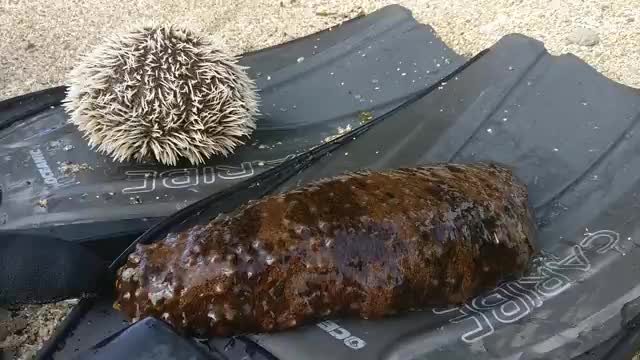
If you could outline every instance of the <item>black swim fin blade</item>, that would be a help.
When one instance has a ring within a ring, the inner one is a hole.
[[[80,298],[97,294],[105,289],[107,264],[90,250],[79,244],[41,235],[31,235],[8,232],[0,234],[0,304],[5,305],[32,304],[47,303],[73,298]]]

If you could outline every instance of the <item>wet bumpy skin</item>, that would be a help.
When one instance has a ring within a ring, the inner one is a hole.
[[[154,315],[185,331],[199,334],[222,335],[280,330],[329,317],[351,316],[374,318],[408,310],[463,302],[503,280],[523,273],[534,251],[532,218],[527,204],[527,190],[508,170],[495,165],[476,164],[472,165],[437,165],[377,172],[363,171],[317,182],[290,192],[269,196],[241,207],[229,217],[216,219],[203,226],[196,226],[182,233],[170,234],[158,242],[138,246],[118,273],[116,306],[133,319]]]

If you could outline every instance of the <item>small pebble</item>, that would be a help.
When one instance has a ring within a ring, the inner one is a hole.
[[[577,28],[568,35],[566,39],[571,44],[575,44],[581,46],[585,46],[589,47],[594,46],[600,42],[600,39],[597,33],[593,30],[585,28]]]
[[[27,43],[25,47],[25,51],[29,51],[35,49],[36,47],[37,46],[33,43],[29,41],[27,41]]]

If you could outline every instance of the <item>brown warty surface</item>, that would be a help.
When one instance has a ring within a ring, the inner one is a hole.
[[[533,231],[526,190],[508,170],[494,165],[440,165],[375,172],[358,172],[317,182],[293,191],[266,197],[242,207],[228,217],[218,218],[203,226],[196,226],[182,233],[172,233],[156,243],[139,246],[118,273],[116,306],[134,320],[149,315],[158,316],[180,329],[199,334],[221,335],[281,330],[328,317],[352,316],[374,318],[414,309],[462,302],[508,277],[522,274],[533,252]]]

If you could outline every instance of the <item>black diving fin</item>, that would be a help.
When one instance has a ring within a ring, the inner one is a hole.
[[[55,248],[60,241],[69,241],[83,246],[76,253],[91,250],[103,260],[112,260],[140,234],[169,215],[205,197],[263,173],[352,129],[357,130],[374,118],[389,111],[438,82],[463,64],[464,60],[438,39],[430,27],[417,23],[408,10],[398,6],[389,6],[368,15],[354,19],[316,34],[242,56],[240,62],[249,68],[249,74],[256,80],[262,99],[261,112],[258,127],[249,142],[227,158],[215,158],[198,167],[182,164],[173,168],[150,163],[117,163],[89,149],[76,128],[69,124],[60,103],[64,97],[65,87],[49,89],[0,102],[0,208],[0,233],[31,235],[34,243],[7,248],[6,257],[20,257],[40,240],[47,247]],[[58,299],[62,293],[74,298],[83,294],[70,278],[67,288],[34,289],[28,302],[43,302]],[[41,258],[38,267],[56,271],[58,264],[56,258]],[[16,245],[17,240],[10,235],[0,240]],[[70,274],[62,269],[60,275]],[[78,285],[85,280],[77,278]]]
[[[539,41],[518,35],[507,36],[420,97],[363,126],[350,137],[336,139],[260,175],[208,197],[166,219],[138,240],[151,242],[191,224],[205,222],[221,211],[227,211],[253,198],[352,170],[393,168],[436,162],[459,162],[494,161],[509,165],[528,186],[531,206],[536,209],[538,228],[536,243],[539,253],[525,277],[506,282],[466,303],[445,308],[427,309],[377,320],[333,319],[283,332],[203,340],[208,357],[227,359],[260,358],[266,353],[269,359],[412,359],[435,358],[458,359],[571,359],[599,345],[616,333],[637,326],[637,303],[640,296],[637,273],[640,254],[640,215],[638,211],[640,178],[640,137],[640,92],[609,80],[573,56],[550,56]],[[73,312],[74,325],[63,326],[42,354],[62,359],[72,357],[78,347],[85,358],[90,360],[96,343],[112,350],[125,338],[100,341],[125,328],[123,314],[111,309],[112,297],[103,296]],[[131,333],[151,341],[154,332],[144,333],[145,325],[157,322],[152,319],[130,326]],[[182,347],[185,338],[172,333],[173,340],[157,337],[170,346]],[[631,330],[622,340],[629,346],[637,341]],[[191,339],[190,348],[201,344]],[[74,344],[56,349],[60,343]]]
[[[126,244],[162,218],[204,197],[259,174],[301,153],[398,106],[412,96],[437,82],[465,61],[440,41],[430,27],[417,23],[406,8],[390,6],[373,13],[292,42],[245,55],[241,59],[242,64],[250,67],[249,74],[256,80],[261,96],[261,117],[252,138],[228,158],[212,158],[203,166],[182,165],[171,167],[150,163],[117,163],[89,149],[74,126],[66,123],[67,117],[59,103],[64,95],[64,88],[57,88],[0,103],[0,158],[2,199],[0,203],[0,229],[51,235],[64,240],[83,242],[87,246],[100,249],[100,255],[110,259],[122,250]]]

